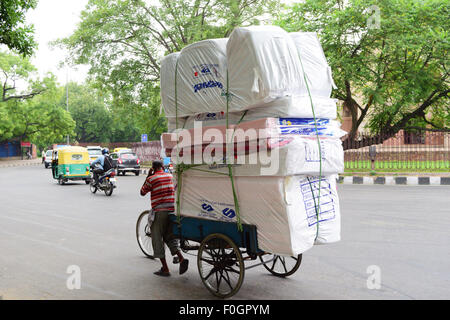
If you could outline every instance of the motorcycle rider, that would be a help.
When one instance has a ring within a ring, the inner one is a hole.
[[[102,155],[101,155],[95,160],[91,163],[91,168],[93,169],[93,173],[96,187],[99,183],[99,176],[105,172],[106,172],[112,168],[113,168],[113,163],[111,158],[109,155],[109,149],[107,148],[103,148],[102,151]]]

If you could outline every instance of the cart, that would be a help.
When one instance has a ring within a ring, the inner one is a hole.
[[[180,216],[180,223],[177,222],[177,216],[173,215],[172,220],[173,233],[180,239],[180,247],[183,252],[197,251],[197,265],[200,277],[205,287],[215,296],[222,298],[229,298],[238,292],[244,280],[245,270],[263,265],[265,269],[275,276],[280,277],[286,277],[295,273],[300,266],[302,259],[301,253],[296,257],[286,257],[262,251],[258,247],[257,230],[255,225],[242,224],[243,230],[239,231],[236,223],[217,221],[194,217]],[[149,210],[141,213],[137,221],[136,230],[136,235],[139,247],[146,256],[153,259],[152,253],[151,234],[148,222]],[[253,261],[259,259],[259,263],[245,266],[245,262]]]

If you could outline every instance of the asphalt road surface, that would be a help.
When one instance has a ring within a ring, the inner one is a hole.
[[[135,224],[139,213],[149,207],[149,197],[143,198],[138,194],[145,177],[131,175],[118,177],[118,187],[110,198],[103,193],[91,194],[88,186],[81,181],[60,186],[51,177],[51,171],[40,166],[33,167],[0,168],[0,296],[4,299],[214,299],[203,285],[198,274],[195,256],[190,256],[190,269],[180,277],[176,266],[169,264],[173,275],[167,279],[152,275],[160,266],[159,262],[145,258],[138,247],[135,237]],[[338,185],[342,216],[342,241],[333,245],[317,246],[304,253],[301,268],[292,276],[284,279],[272,276],[261,266],[246,271],[244,283],[239,292],[231,299],[450,299],[450,186],[418,186]],[[66,284],[71,266],[76,266],[81,271],[81,289],[69,290]]]

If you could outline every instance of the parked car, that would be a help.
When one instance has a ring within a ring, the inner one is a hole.
[[[45,168],[49,168],[51,166],[52,160],[52,151],[54,150],[47,150],[44,155],[44,164]]]
[[[140,170],[140,161],[136,154],[134,152],[130,151],[126,151],[124,152],[120,152],[112,153],[111,156],[113,160],[113,163],[117,170],[117,174],[120,175],[120,174],[125,175],[127,171],[128,172],[134,172],[136,176],[139,176]]]
[[[128,148],[120,147],[119,148],[115,148],[113,149],[113,153],[129,152],[132,152],[132,150]]]
[[[87,151],[88,149],[90,163],[95,160],[101,155],[102,155],[102,148],[99,146],[87,146]]]

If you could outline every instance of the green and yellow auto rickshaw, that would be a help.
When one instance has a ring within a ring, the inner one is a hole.
[[[87,185],[91,181],[89,153],[85,147],[67,146],[53,150],[52,159],[52,174],[54,179],[57,179],[59,184],[61,185],[71,180],[84,180]]]

